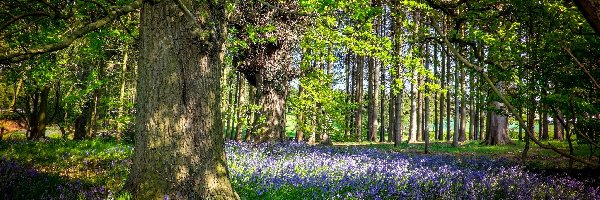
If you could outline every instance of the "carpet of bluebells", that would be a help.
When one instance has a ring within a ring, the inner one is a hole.
[[[575,179],[563,174],[545,175],[528,171],[525,167],[505,159],[498,159],[482,156],[458,156],[450,154],[425,155],[412,153],[402,153],[366,147],[354,146],[349,147],[311,146],[301,143],[267,144],[257,146],[244,143],[227,142],[225,146],[232,184],[242,199],[446,199],[600,199],[600,190],[595,179]],[[131,164],[130,157],[133,150],[129,144],[97,141],[67,142],[54,141],[40,142],[22,142],[0,143],[0,199],[118,199],[123,195],[120,191],[127,176]]]
[[[255,146],[237,143],[227,143],[226,148],[231,178],[239,194],[250,199],[424,199],[600,199],[600,191],[594,180],[581,181],[562,175],[545,176],[527,171],[524,167],[504,159],[493,159],[486,157],[459,157],[451,155],[434,155],[406,154],[361,147],[341,147],[311,146],[295,143]]]

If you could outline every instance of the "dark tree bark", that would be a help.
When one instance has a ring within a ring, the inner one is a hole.
[[[424,96],[424,110],[425,108],[423,119],[423,139],[425,143],[424,151],[425,155],[429,153],[429,119],[430,112],[429,111],[429,97],[425,95]],[[425,53],[425,57],[424,55],[425,60],[424,62],[425,70],[429,70],[429,60],[428,58],[430,54],[429,53],[429,46],[430,45],[426,44]],[[429,83],[431,79],[427,78],[424,83]],[[427,87],[425,91],[425,92],[429,94],[429,90]]]
[[[357,73],[358,73],[356,82],[357,84],[356,100],[357,104],[356,118],[355,123],[356,121],[356,126],[355,124],[357,137],[358,142],[362,142],[362,115],[363,107],[362,103],[363,93],[363,82],[364,58],[363,56],[358,56],[357,61],[358,59],[357,66]]]
[[[447,93],[441,91],[440,95],[439,102],[440,102],[439,115],[440,119],[439,120],[439,126],[438,130],[437,139],[441,141],[442,140],[444,139],[444,126],[445,122],[444,118],[446,109],[445,106],[446,99],[445,94]],[[445,58],[446,54],[442,49],[441,54],[441,69],[440,82],[441,90],[445,90],[446,81],[446,60]]]
[[[453,94],[454,102],[454,121],[453,119],[454,125],[454,130],[452,144],[453,148],[458,146],[459,138],[459,120],[460,122],[459,115],[459,100],[458,96],[459,88],[459,78],[460,66],[456,65],[455,64],[454,73],[454,78],[453,76],[454,84],[454,90]]]
[[[466,89],[465,74],[464,67],[460,67],[459,69],[460,73],[460,91],[461,89],[460,96],[460,123],[459,132],[460,134],[459,141],[462,142],[466,141],[467,137],[466,132],[466,120],[467,122],[466,113],[466,99],[465,97],[466,93]]]
[[[470,140],[474,140],[476,139],[475,126],[475,118],[476,120],[475,111],[475,105],[474,96],[475,92],[474,79],[474,73],[471,72],[469,78],[469,86],[470,90],[469,95],[469,121],[470,119],[469,128],[469,138]]]
[[[223,125],[221,120],[220,103],[221,96],[220,87],[221,70],[223,62],[226,35],[226,25],[225,2],[217,0],[213,1],[186,1],[182,3],[178,1],[144,1],[141,9],[140,28],[140,54],[138,71],[135,134],[135,147],[132,159],[133,163],[126,187],[135,199],[163,199],[165,195],[183,199],[239,199],[229,181],[224,148]],[[201,15],[204,21],[192,21],[191,15]],[[190,8],[191,12],[181,12]],[[199,31],[205,34],[195,34]]]
[[[40,139],[45,137],[46,128],[48,121],[47,122],[48,117],[47,116],[48,100],[50,89],[51,89],[49,85],[45,85],[39,93],[34,94],[35,96],[33,99],[33,112],[31,112],[29,127],[29,133],[30,131],[29,139],[33,140]]]
[[[564,128],[557,117],[554,117],[553,124],[554,122],[554,135],[553,139],[558,140],[564,140],[563,134],[564,132]]]
[[[451,100],[451,93],[452,87],[451,89],[450,84],[452,79],[452,75],[450,71],[451,69],[451,63],[450,56],[446,54],[446,85],[448,85],[446,99],[446,103],[447,107],[446,116],[447,121],[446,126],[447,131],[446,134],[446,141],[450,141],[452,137],[452,131],[451,127],[452,121],[451,115],[452,111]],[[449,51],[449,47],[446,47],[448,51]]]
[[[75,121],[74,134],[74,140],[82,140],[90,137],[88,129],[90,129],[89,128],[88,124],[91,117],[92,111],[91,113],[92,102],[91,100],[87,100],[84,104],[81,109],[82,110],[80,114],[76,117]]]

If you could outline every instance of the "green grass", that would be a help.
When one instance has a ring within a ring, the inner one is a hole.
[[[116,142],[112,140],[107,140],[99,139],[79,141],[56,139],[49,139],[41,142],[18,141],[4,141],[0,142],[0,156],[7,158],[5,159],[16,161],[26,166],[30,166],[41,172],[60,176],[67,179],[80,180],[88,184],[95,185],[102,185],[114,191],[120,190],[128,174],[129,168],[129,163],[128,159],[132,153],[131,145]]]

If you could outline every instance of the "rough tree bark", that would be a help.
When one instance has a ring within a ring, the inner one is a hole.
[[[137,199],[162,199],[167,196],[183,199],[239,199],[229,182],[224,147],[223,125],[221,120],[220,103],[221,96],[220,87],[221,70],[223,62],[226,34],[225,2],[220,0],[210,1],[177,1],[144,1],[141,9],[140,28],[140,54],[138,72],[136,105],[135,146],[131,171],[125,187]],[[203,20],[195,20],[195,16],[199,16]]]
[[[504,115],[500,111],[505,109],[504,104],[496,101],[490,102],[496,111],[490,112],[489,117],[490,115],[489,124],[490,122],[489,128],[489,132],[487,133],[486,144],[489,145],[498,145],[511,144],[513,143],[508,134],[508,116]]]

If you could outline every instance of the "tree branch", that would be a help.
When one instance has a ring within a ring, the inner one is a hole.
[[[590,79],[591,81],[594,85],[599,92],[600,90],[600,86],[596,80],[589,72],[583,64],[572,54],[571,50],[567,47],[563,46],[563,48],[577,64],[584,72]]]
[[[109,11],[108,15],[96,21],[74,30],[74,31],[60,41],[58,42],[27,50],[10,50],[0,49],[0,52],[4,52],[0,57],[0,64],[6,64],[18,62],[39,54],[60,50],[65,48],[72,44],[75,40],[83,36],[88,33],[92,32],[98,29],[122,15],[136,10],[141,7],[142,0],[137,0],[132,3],[118,8],[113,10]]]

